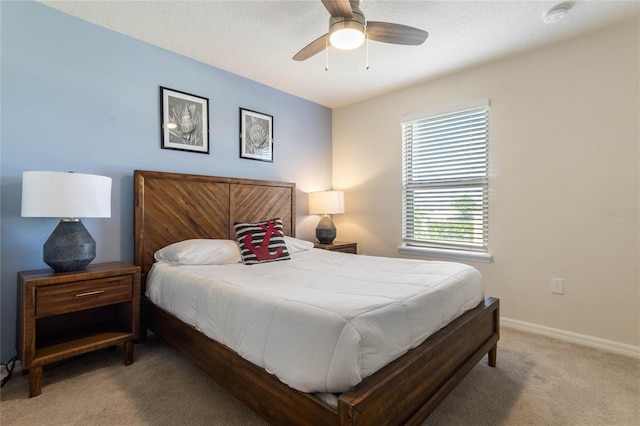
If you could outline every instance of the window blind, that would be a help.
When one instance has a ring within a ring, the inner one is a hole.
[[[462,250],[488,251],[488,106],[482,106],[402,123],[403,151],[403,245]]]

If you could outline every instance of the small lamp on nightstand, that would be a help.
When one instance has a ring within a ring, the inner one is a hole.
[[[111,177],[67,172],[27,171],[23,173],[21,217],[52,217],[61,218],[60,222],[43,246],[43,261],[57,272],[68,272],[84,270],[95,257],[95,241],[80,221],[79,217],[111,217]]]
[[[336,228],[331,219],[330,214],[339,214],[344,213],[344,193],[341,191],[322,191],[318,192],[313,192],[308,194],[309,198],[309,214],[319,214],[323,215],[316,229],[316,237],[320,243],[327,244],[331,244],[336,236]]]

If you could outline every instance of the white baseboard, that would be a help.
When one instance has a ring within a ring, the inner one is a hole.
[[[507,318],[501,317],[500,320],[501,326],[527,332],[554,338],[565,341],[599,349],[610,352],[636,358],[640,358],[640,346],[635,346],[595,337],[566,331]]]

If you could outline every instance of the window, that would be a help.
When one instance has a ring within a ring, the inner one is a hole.
[[[491,258],[488,252],[488,101],[479,106],[462,108],[457,111],[413,120],[402,123],[403,151],[403,243],[400,252],[407,253],[434,254],[439,257],[489,262]]]

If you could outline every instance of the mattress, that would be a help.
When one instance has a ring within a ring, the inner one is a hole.
[[[352,387],[382,367],[418,345],[466,311],[478,305],[483,299],[482,277],[476,269],[465,264],[355,255],[315,249],[292,253],[290,260],[251,265],[238,263],[225,265],[176,265],[160,262],[154,264],[147,280],[147,295],[152,302],[277,377],[283,382],[300,391],[340,393]]]

